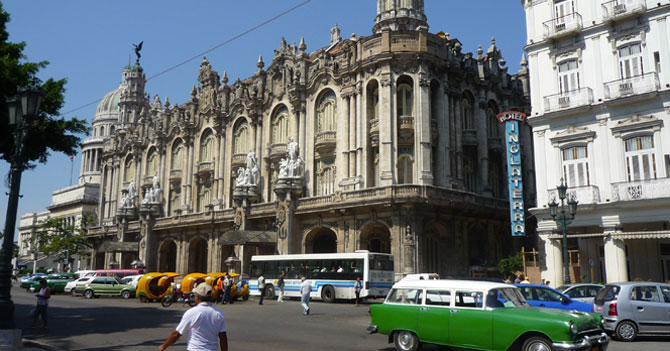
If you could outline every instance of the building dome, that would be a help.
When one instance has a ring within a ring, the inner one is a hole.
[[[108,93],[102,98],[97,107],[95,115],[93,121],[104,119],[118,119],[119,107],[119,103],[121,92],[120,88],[112,91]]]

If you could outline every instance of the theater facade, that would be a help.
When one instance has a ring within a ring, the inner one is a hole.
[[[443,32],[430,33],[422,0],[379,0],[372,35],[342,38],[338,26],[332,28],[329,45],[311,52],[304,41],[289,45],[282,37],[270,63],[259,57],[254,76],[230,81],[227,74],[215,70],[216,63],[203,58],[190,99],[182,104],[145,96],[145,71],[138,61],[124,68],[120,87],[108,94],[99,107],[105,123],[93,121],[95,133],[104,140],[93,164],[100,177],[99,225],[88,232],[95,245],[94,268],[126,267],[142,263],[151,271],[201,272],[233,270],[245,274],[252,255],[370,251],[394,254],[396,275],[420,272],[436,272],[445,276],[487,275],[494,271],[497,262],[519,250],[523,242],[511,239],[504,129],[495,117],[499,112],[528,107],[527,69],[524,59],[520,72],[511,75],[495,41],[473,53],[463,51],[460,41]],[[523,124],[520,136],[526,205],[534,205],[534,171],[530,130]]]

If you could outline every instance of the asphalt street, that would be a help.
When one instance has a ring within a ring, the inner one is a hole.
[[[120,298],[103,297],[89,300],[62,294],[52,296],[49,308],[49,326],[46,330],[29,328],[31,321],[29,314],[35,303],[34,295],[16,287],[12,289],[13,300],[16,305],[16,318],[18,327],[24,329],[24,338],[31,339],[66,350],[77,351],[155,350],[176,326],[182,315],[189,307],[179,302],[166,309],[158,303],[142,303],[136,299],[124,300]],[[329,304],[313,301],[311,315],[304,316],[298,300],[291,300],[280,303],[267,299],[261,307],[256,299],[223,306],[219,305],[226,317],[230,350],[254,351],[270,349],[280,351],[287,350],[394,350],[393,345],[388,343],[386,335],[370,335],[365,331],[369,321],[367,304],[357,308],[348,302]],[[657,338],[647,338],[631,343],[611,342],[609,351],[670,350],[670,337]],[[170,350],[184,350],[186,341],[184,336]],[[424,350],[440,350],[445,349],[428,345]]]

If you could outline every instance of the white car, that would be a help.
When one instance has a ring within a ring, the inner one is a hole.
[[[403,281],[426,280],[432,280],[439,279],[439,275],[436,273],[417,273],[413,274],[408,274],[400,280]]]
[[[138,275],[134,275],[126,276],[122,278],[122,282],[125,284],[128,284],[133,286],[136,288],[139,281],[144,274],[140,274]]]
[[[76,286],[81,284],[81,285],[85,284],[89,282],[95,278],[94,276],[87,276],[89,277],[84,277],[68,282],[65,287],[64,290],[65,293],[70,293],[74,296],[76,295],[75,290]]]
[[[598,293],[605,286],[598,284],[571,284],[569,285],[564,285],[557,288],[560,291],[572,299],[578,301],[590,304],[594,303],[593,302],[595,297]]]

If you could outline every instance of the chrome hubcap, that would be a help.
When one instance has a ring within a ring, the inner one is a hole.
[[[399,344],[403,350],[408,350],[412,349],[414,342],[413,336],[410,333],[406,332],[401,332],[399,336]]]
[[[630,339],[633,337],[634,333],[634,328],[629,324],[624,324],[619,327],[621,337],[622,337],[625,339]]]
[[[528,351],[551,351],[551,349],[545,343],[541,342],[534,342],[536,343],[532,343],[528,349]]]

